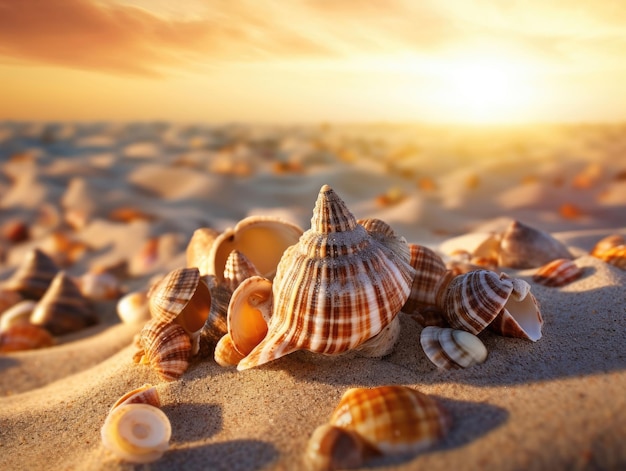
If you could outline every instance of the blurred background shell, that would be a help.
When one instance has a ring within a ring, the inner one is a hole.
[[[4,289],[17,291],[24,297],[28,299],[38,300],[44,295],[52,281],[60,269],[50,256],[39,249],[35,248],[27,253],[23,261],[13,275],[7,280],[3,286]]]

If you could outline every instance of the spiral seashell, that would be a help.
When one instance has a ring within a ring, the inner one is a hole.
[[[574,261],[566,259],[557,259],[539,268],[533,276],[533,281],[539,284],[550,287],[559,287],[564,286],[572,282],[581,277],[583,272],[581,268],[577,266]]]
[[[475,335],[479,333],[499,317],[498,322],[492,327],[503,335],[526,338],[536,342],[541,336],[541,329],[543,321],[535,299],[529,292],[530,287],[525,281],[518,279],[512,279],[503,274],[499,275],[491,271],[485,270],[479,270],[460,275],[452,279],[443,297],[440,305],[445,319],[451,327],[467,331]]]
[[[534,228],[526,225],[518,221],[513,221],[503,233],[501,236],[498,258],[498,265],[514,268],[535,268],[546,264],[553,260],[560,258],[569,259],[574,258],[565,245],[546,232]]]
[[[152,318],[151,317],[148,305],[147,291],[134,291],[123,296],[117,301],[116,309],[118,316],[123,322],[129,324],[144,323]]]
[[[166,415],[158,408],[148,404],[124,404],[116,407],[109,413],[101,430],[101,436],[104,447],[115,454],[118,458],[131,463],[148,463],[158,460],[169,447],[169,441],[171,437],[171,424]]]
[[[363,226],[371,237],[375,239],[385,247],[389,249],[388,256],[392,254],[399,257],[409,264],[412,256],[410,247],[405,238],[397,235],[390,225],[379,219],[373,218],[357,219],[357,223]]]
[[[17,291],[24,297],[28,299],[39,300],[45,293],[55,276],[59,272],[59,268],[52,258],[39,249],[35,248],[27,253],[22,263],[10,279],[3,285],[4,289]]]
[[[409,244],[410,255],[410,264],[415,270],[415,275],[412,283],[410,295],[402,309],[403,312],[411,315],[421,309],[428,307],[435,306],[438,301],[438,296],[441,296],[440,291],[447,286],[453,275],[448,271],[446,266],[442,259],[432,250],[426,247],[415,244]]]
[[[210,273],[209,255],[213,244],[219,235],[219,232],[211,228],[204,227],[195,230],[186,249],[186,261],[187,267],[197,267],[199,270],[201,275],[205,275]]]
[[[626,245],[626,240],[623,235],[618,234],[614,234],[605,237],[596,243],[589,254],[596,257],[601,258],[601,254],[615,247],[622,246]]]
[[[0,316],[0,331],[3,331],[14,325],[29,324],[30,322],[30,317],[37,303],[32,300],[24,300],[19,302],[3,312]]]
[[[107,272],[87,272],[78,278],[78,284],[82,294],[88,299],[96,301],[110,300],[119,298],[123,292],[118,279],[115,275]]]
[[[252,263],[244,254],[237,250],[233,250],[230,254],[226,262],[224,273],[224,283],[227,288],[234,292],[235,290],[244,280],[253,276],[261,276],[260,273]]]
[[[164,324],[153,319],[146,323],[140,334],[140,343],[143,349],[136,353],[134,357],[135,362],[149,363],[162,380],[169,381],[177,380],[188,368],[192,347],[190,337],[180,325],[174,323]]]
[[[112,410],[121,405],[128,404],[147,404],[159,408],[161,407],[160,397],[156,388],[150,384],[144,384],[144,385],[126,393],[115,402],[111,409]]]
[[[238,222],[234,228],[228,228],[218,236],[212,245],[208,260],[209,270],[207,274],[215,275],[219,282],[223,281],[224,272],[228,256],[233,250],[237,250],[244,254],[258,270],[261,275],[269,279],[273,279],[278,263],[286,248],[298,242],[303,232],[301,228],[293,224],[274,217],[250,216]]]
[[[11,326],[0,332],[0,351],[2,353],[42,348],[54,345],[54,339],[46,329],[32,324],[17,324]]]
[[[245,356],[238,352],[234,345],[231,337],[229,333],[226,333],[218,342],[214,351],[214,359],[219,365],[225,367],[236,366],[243,357]]]
[[[408,298],[414,270],[397,256],[390,258],[388,249],[375,239],[359,224],[341,199],[327,184],[320,191],[311,221],[311,228],[303,234],[298,243],[288,248],[281,258],[273,284],[273,307],[267,335],[255,349],[239,363],[238,369],[242,370],[263,364],[300,349],[330,355],[343,353],[360,345],[380,332],[392,321]]]
[[[433,445],[447,433],[451,425],[450,417],[446,410],[433,398],[414,389],[398,385],[370,388],[351,388],[346,391],[331,416],[328,424],[357,433],[372,448],[384,454],[418,453]]]
[[[423,328],[420,337],[420,342],[425,353],[429,360],[438,367],[445,369],[466,368],[470,366],[484,362],[487,356],[487,349],[479,338],[469,332],[448,328],[443,328],[431,326]]]
[[[98,320],[91,306],[81,293],[77,285],[64,271],[60,271],[53,280],[48,289],[35,308],[30,319],[30,323],[46,328],[52,335],[61,335],[77,331],[89,326],[96,324]]]
[[[375,449],[356,432],[329,424],[323,424],[315,429],[307,444],[305,455],[305,463],[310,471],[331,471],[343,469],[351,469],[363,467],[368,459],[381,454]]]

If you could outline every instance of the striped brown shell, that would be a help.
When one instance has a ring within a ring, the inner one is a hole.
[[[573,260],[565,259],[557,259],[541,267],[533,274],[533,281],[539,284],[550,287],[559,287],[564,286],[574,281],[582,276],[582,270]]]
[[[431,326],[423,329],[420,335],[420,342],[425,353],[430,361],[440,368],[447,369],[466,368],[473,365],[484,362],[487,356],[487,351],[484,345],[480,339],[471,333],[461,330]]]
[[[600,258],[600,254],[608,250],[618,246],[622,246],[626,245],[626,238],[619,234],[613,234],[603,238],[595,244],[590,253],[593,256]]]
[[[432,250],[426,247],[412,243],[409,244],[410,254],[410,264],[415,270],[415,276],[412,283],[411,292],[407,301],[401,311],[411,315],[423,308],[437,305],[438,295],[441,296],[440,291],[446,287],[452,276],[442,259]]]
[[[253,276],[259,276],[261,275],[252,262],[241,252],[237,250],[233,250],[228,257],[225,267],[224,274],[224,284],[233,292],[244,280]]]
[[[430,447],[446,435],[451,425],[450,416],[440,403],[430,396],[408,387],[397,385],[369,388],[351,388],[346,391],[331,416],[329,424],[355,432],[371,446],[385,454],[417,453]]]
[[[124,404],[147,404],[156,407],[161,407],[160,397],[156,388],[150,384],[145,384],[142,386],[126,393],[117,400],[112,407],[112,409]]]
[[[27,253],[23,261],[16,271],[4,285],[5,289],[17,291],[26,298],[35,300],[39,300],[44,294],[60,269],[51,257],[41,250],[36,248]]]
[[[90,302],[83,296],[78,286],[64,271],[60,271],[55,277],[46,292],[33,311],[30,318],[30,323],[43,327],[54,335],[61,335],[79,330],[97,323],[97,317]]]
[[[392,321],[404,304],[409,294],[413,275],[412,267],[398,257],[389,255],[390,251],[374,238],[360,225],[341,199],[327,184],[320,190],[311,221],[311,228],[304,233],[298,243],[288,248],[281,258],[273,284],[273,308],[267,336],[250,354],[239,363],[238,368],[245,369],[260,365],[301,349],[330,355],[342,353],[355,348],[376,335]]]
[[[140,334],[140,342],[143,348],[143,355],[141,358],[141,363],[149,363],[162,380],[171,381],[178,379],[185,372],[188,367],[191,354],[191,342],[189,336],[180,325],[174,323],[164,324],[160,323],[155,319],[146,323]]]

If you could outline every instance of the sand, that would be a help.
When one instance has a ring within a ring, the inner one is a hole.
[[[351,353],[335,359],[300,351],[261,367],[241,372],[219,366],[211,359],[195,359],[179,380],[165,383],[149,367],[133,363],[133,338],[143,324],[123,324],[116,315],[116,300],[98,302],[99,325],[58,338],[56,347],[0,355],[0,470],[238,469],[301,469],[305,446],[313,430],[327,420],[346,388],[402,384],[436,397],[450,412],[454,426],[439,444],[422,453],[379,458],[367,464],[375,469],[499,469],[625,469],[626,457],[626,272],[588,255],[594,244],[607,234],[626,234],[626,135],[621,127],[581,126],[497,129],[488,131],[410,126],[183,126],[164,124],[77,124],[3,123],[0,127],[0,221],[2,228],[0,279],[9,279],[28,251],[37,246],[51,253],[75,277],[98,268],[113,268],[126,292],[148,288],[153,279],[185,264],[185,248],[195,229],[206,226],[221,231],[248,215],[276,215],[308,229],[316,196],[323,183],[332,186],[356,216],[382,218],[407,240],[439,251],[451,238],[473,232],[500,230],[515,219],[552,234],[570,248],[584,276],[562,288],[548,288],[532,282],[533,269],[502,269],[529,282],[545,321],[542,338],[536,342],[502,337],[488,331],[479,334],[489,353],[485,363],[462,370],[439,370],[426,358],[419,344],[420,325],[401,312],[401,337],[392,354],[377,360]],[[145,383],[155,384],[172,425],[171,446],[161,459],[147,466],[121,462],[101,445],[100,429],[110,408],[120,395]],[[18,220],[30,229],[26,240],[12,240],[7,228]]]

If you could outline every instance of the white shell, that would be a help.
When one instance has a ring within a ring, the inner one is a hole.
[[[148,305],[147,291],[136,291],[134,292],[130,292],[119,299],[116,307],[119,318],[125,323],[133,324],[134,323],[144,323],[152,318],[151,317]]]
[[[445,369],[460,368],[466,368],[470,366],[484,362],[487,356],[487,349],[479,338],[469,332],[448,328],[443,328],[432,326],[423,328],[420,337],[420,342],[426,355],[437,367]]]

